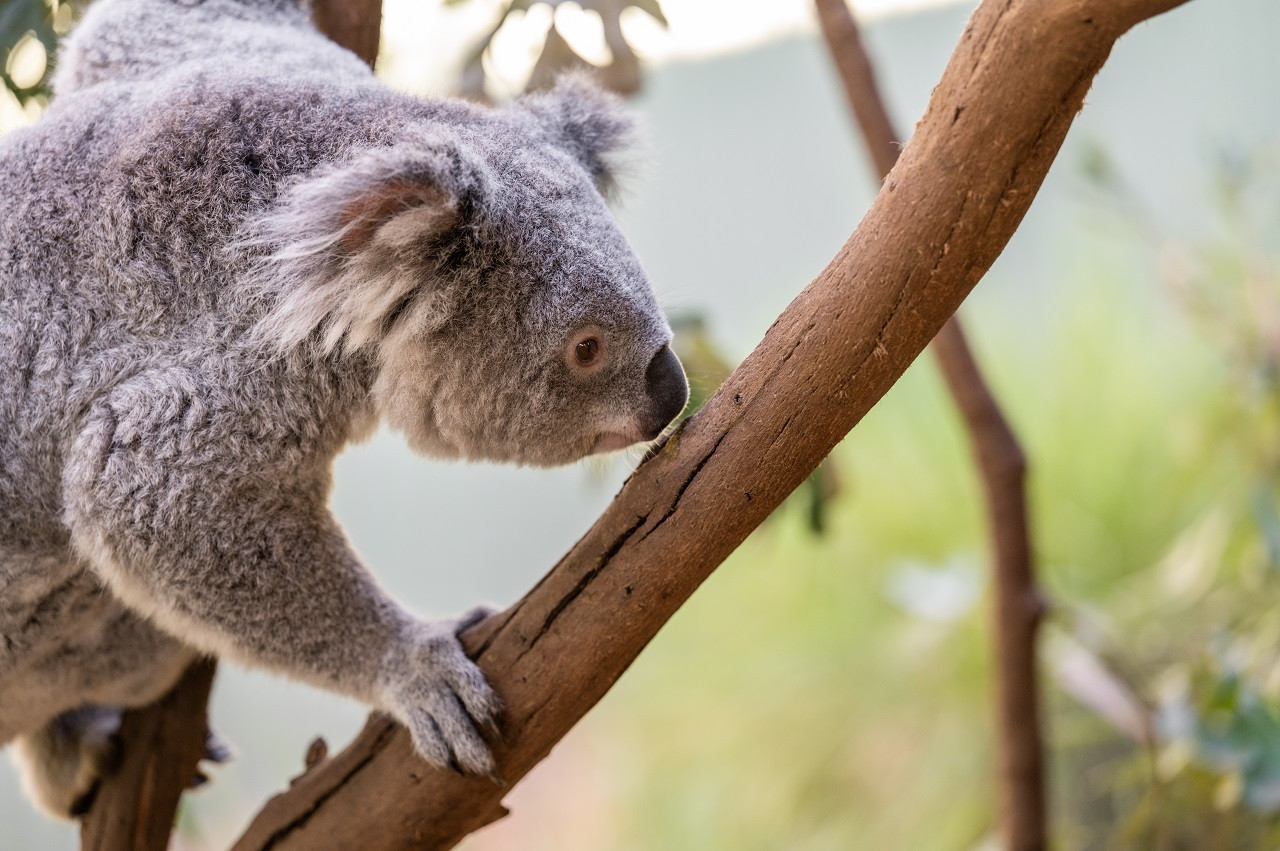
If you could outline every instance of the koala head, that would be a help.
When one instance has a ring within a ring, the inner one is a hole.
[[[671,333],[649,282],[605,203],[614,178],[610,162],[630,129],[614,100],[582,81],[571,80],[493,113],[453,103],[448,122],[436,120],[392,146],[358,151],[347,163],[310,176],[285,192],[274,210],[254,224],[251,240],[270,246],[254,276],[272,302],[256,332],[282,351],[311,344],[328,357],[372,356],[376,369],[372,400],[384,419],[404,433],[414,449],[433,455],[550,466],[655,438],[685,407],[688,388],[681,365],[670,349]]]

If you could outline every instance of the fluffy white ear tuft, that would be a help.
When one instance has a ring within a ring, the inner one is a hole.
[[[461,198],[480,191],[480,169],[469,167],[457,146],[371,150],[349,164],[313,173],[287,189],[265,214],[248,223],[232,249],[252,252],[251,284],[268,307],[253,332],[263,346],[285,352],[316,336],[322,352],[354,352],[381,341],[393,323],[430,283],[458,230]]]
[[[633,143],[636,132],[635,123],[617,96],[604,90],[586,73],[579,71],[562,75],[551,90],[527,95],[516,101],[515,107],[531,112],[556,143],[568,151],[585,166],[603,193],[610,194],[615,188],[620,162]]]

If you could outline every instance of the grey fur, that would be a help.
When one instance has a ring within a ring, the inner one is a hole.
[[[41,805],[65,816],[102,760],[67,745],[69,711],[92,717],[152,701],[201,652],[264,667],[365,701],[405,722],[424,757],[481,773],[493,770],[492,756],[476,728],[492,724],[499,702],[454,635],[469,619],[428,623],[407,612],[378,588],[327,509],[331,460],[384,419],[420,450],[440,456],[544,465],[570,462],[594,451],[653,437],[682,407],[686,388],[650,285],[604,204],[613,158],[628,129],[614,102],[579,79],[496,112],[455,101],[424,101],[386,90],[355,57],[318,35],[303,8],[285,0],[99,0],[62,50],[53,105],[38,124],[0,140],[0,635],[0,745],[13,741]],[[602,341],[604,357],[587,368],[573,360],[584,334]]]

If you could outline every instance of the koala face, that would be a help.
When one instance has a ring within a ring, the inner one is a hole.
[[[260,277],[286,288],[258,332],[284,348],[318,336],[326,352],[373,352],[378,367],[372,397],[382,416],[420,452],[440,456],[553,466],[654,438],[684,409],[688,390],[682,367],[670,349],[671,331],[655,300],[651,286],[604,201],[612,179],[607,159],[628,128],[611,99],[574,80],[496,113],[476,114],[447,136],[370,152],[338,171],[318,176],[291,193],[267,226],[277,247],[285,216],[296,233],[299,219],[323,213],[328,218],[290,240],[298,249],[275,249]],[[289,287],[283,275],[313,284]]]
[[[516,149],[490,159],[470,208],[457,211],[449,257],[440,263],[419,259],[415,265],[431,267],[440,295],[412,306],[384,343],[375,399],[390,423],[405,433],[415,448],[431,454],[542,465],[570,462],[590,453],[612,450],[654,438],[683,409],[688,392],[681,366],[669,348],[671,333],[641,267],[616,225],[588,171],[551,143]],[[421,239],[421,221],[396,238]],[[441,250],[428,239],[426,253]],[[455,234],[465,221],[465,237]]]

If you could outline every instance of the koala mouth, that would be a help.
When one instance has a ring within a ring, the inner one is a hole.
[[[620,450],[642,441],[641,437],[634,433],[612,432],[606,432],[597,436],[591,450],[591,454],[600,454]]]

